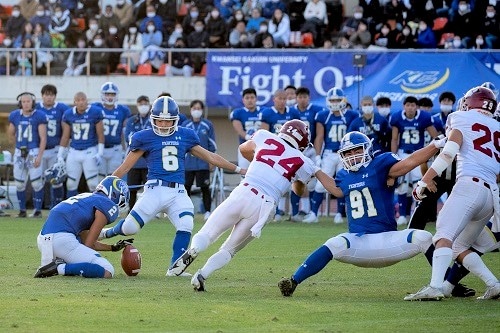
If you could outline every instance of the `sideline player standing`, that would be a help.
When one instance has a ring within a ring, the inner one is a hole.
[[[89,190],[94,191],[99,182],[98,177],[99,166],[101,162],[104,150],[103,112],[101,108],[94,106],[88,104],[87,96],[82,92],[76,92],[74,99],[75,106],[65,111],[62,121],[62,127],[63,131],[57,158],[59,163],[66,163],[67,175],[67,197],[71,197],[76,195],[79,182],[83,171]],[[65,149],[70,146],[66,161],[64,162]]]
[[[257,94],[255,88],[247,88],[243,90],[242,95],[243,107],[234,109],[231,113],[229,117],[235,131],[238,135],[239,143],[240,144],[250,139],[252,134],[260,128],[260,108],[257,104]],[[238,149],[238,166],[247,169],[250,162],[244,158]]]
[[[125,148],[124,133],[125,122],[132,115],[128,106],[117,103],[119,91],[118,87],[113,82],[105,82],[101,87],[101,102],[92,104],[101,108],[104,112],[103,126],[105,139],[103,157],[99,169],[99,177],[102,178],[112,173],[123,161]]]
[[[387,179],[403,175],[433,156],[444,141],[435,141],[426,147],[401,160],[394,154],[386,152],[373,157],[370,138],[359,132],[350,132],[343,137],[340,144],[339,155],[345,168],[338,171],[333,188],[326,188],[337,197],[346,196],[348,226],[349,231],[328,239],[325,243],[312,253],[308,257],[290,278],[284,278],[279,282],[278,286],[283,296],[291,296],[298,285],[306,279],[318,273],[333,259],[344,263],[348,263],[361,267],[370,267],[377,268],[389,266],[423,252],[429,260],[432,252],[432,236],[428,231],[407,229],[398,231],[393,206],[394,186],[388,186]]]
[[[56,275],[79,276],[90,278],[113,278],[114,269],[110,262],[96,251],[119,251],[132,242],[134,239],[122,240],[113,245],[104,244],[97,241],[100,232],[105,225],[111,223],[117,219],[121,209],[128,207],[128,199],[129,195],[127,183],[117,177],[109,176],[102,180],[93,193],[84,193],[71,197],[55,206],[51,211],[37,238],[38,249],[41,253],[41,265],[35,274],[34,278],[44,278]]]
[[[45,84],[41,90],[42,102],[38,103],[35,108],[45,112],[48,121],[47,126],[47,145],[43,155],[42,166],[43,170],[45,171],[52,167],[57,161],[57,157],[62,131],[61,123],[64,112],[70,107],[64,103],[56,102],[57,90],[56,86],[49,84]],[[50,207],[51,208],[64,199],[64,182],[57,182],[55,183],[50,183],[50,192],[51,196]]]
[[[308,181],[316,174],[319,180],[333,185],[333,179],[320,171],[309,158],[305,157],[302,152],[309,144],[309,131],[307,125],[299,120],[290,120],[283,125],[277,135],[261,130],[257,131],[252,138],[240,146],[242,154],[247,158],[252,161],[243,181],[232,192],[228,198],[217,207],[203,227],[194,237],[190,248],[172,265],[171,270],[177,275],[181,274],[201,252],[205,250],[212,244],[226,231],[232,228],[230,235],[216,253],[209,258],[205,264],[192,278],[191,283],[196,291],[205,291],[205,281],[212,273],[228,264],[234,255],[254,239],[260,237],[261,231],[278,200],[289,190],[294,181],[294,191],[301,192]]]
[[[34,211],[29,217],[42,217],[41,211],[42,207],[44,194],[43,187],[43,175],[42,160],[47,140],[47,118],[44,112],[35,110],[35,95],[29,92],[24,92],[17,96],[18,108],[10,113],[9,118],[8,137],[10,142],[15,145],[13,174],[16,184],[20,210],[18,217],[23,218],[27,217],[26,208],[26,186],[29,176],[33,190],[33,197]]]
[[[148,167],[148,180],[145,185],[144,193],[124,220],[117,223],[114,227],[102,230],[100,238],[108,238],[118,235],[131,235],[137,233],[160,212],[165,212],[176,229],[176,233],[173,244],[172,264],[187,249],[190,240],[193,227],[194,209],[192,201],[187,195],[184,185],[185,179],[185,157],[187,152],[216,166],[238,173],[244,173],[245,171],[216,154],[208,151],[200,146],[199,138],[193,130],[178,126],[179,118],[179,109],[177,103],[170,97],[159,97],[153,104],[151,110],[151,117],[152,129],[146,129],[136,133],[132,136],[130,144],[130,151],[124,161],[112,174],[119,177],[123,177],[137,161],[140,157],[145,156]],[[171,272],[167,270],[167,276],[173,276]]]
[[[425,197],[424,190],[437,191],[433,179],[444,171],[457,156],[457,179],[450,196],[445,203],[437,218],[436,231],[433,240],[436,248],[433,257],[431,283],[416,293],[405,296],[405,300],[439,300],[445,297],[442,288],[445,274],[451,259],[455,259],[467,269],[484,281],[487,287],[485,294],[477,299],[491,299],[500,297],[500,282],[486,266],[478,254],[470,249],[489,220],[494,214],[496,222],[500,218],[499,193],[497,178],[499,174],[500,156],[497,145],[500,137],[499,124],[493,117],[497,104],[494,93],[488,88],[474,87],[464,95],[459,112],[450,114],[447,121],[447,133],[448,141],[440,154],[435,160],[415,189],[415,195],[419,200]]]

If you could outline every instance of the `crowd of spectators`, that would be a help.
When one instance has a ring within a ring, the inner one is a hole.
[[[200,71],[205,60],[203,53],[185,53],[171,57],[166,57],[165,48],[261,48],[312,47],[334,49],[367,48],[400,49],[412,48],[429,49],[437,48],[456,49],[499,49],[500,20],[498,15],[500,0],[360,0],[354,8],[344,8],[341,0],[278,1],[274,0],[204,0],[179,3],[174,0],[22,0],[12,7],[10,16],[4,16],[1,48],[13,48],[16,52],[13,57],[17,63],[16,75],[29,75],[32,70],[29,66],[37,66],[37,72],[42,72],[48,62],[53,61],[51,53],[37,52],[35,65],[29,61],[29,56],[22,48],[117,48],[117,52],[90,52],[90,74],[100,74],[118,71],[126,66],[134,73],[141,64],[149,64],[155,72],[170,61],[168,75],[190,75]],[[86,56],[75,51],[70,59],[64,57],[67,67],[64,73],[68,75],[79,75],[85,71]],[[0,74],[5,74],[5,62],[0,51]],[[343,17],[348,10],[353,16]]]

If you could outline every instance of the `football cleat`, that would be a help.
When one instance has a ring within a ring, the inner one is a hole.
[[[29,217],[32,218],[42,218],[42,212],[39,210],[35,210],[33,213],[29,214]]]
[[[186,272],[182,272],[180,275],[176,275],[173,271],[169,269],[168,271],[167,269],[166,276],[169,277],[178,277],[176,276],[183,277],[190,277],[193,275],[191,274]]]
[[[27,216],[27,215],[26,211],[22,210],[21,210],[17,216],[17,218],[26,218]]]
[[[496,299],[500,298],[500,282],[496,282],[495,284],[487,289],[484,295],[477,298],[479,300]]]
[[[195,291],[200,291],[198,292],[206,291],[205,288],[205,278],[201,275],[200,271],[197,271],[192,278],[191,283],[194,288]]]
[[[168,271],[177,276],[180,276],[194,260],[197,256],[198,254],[195,250],[191,248],[184,252],[172,265],[169,269]]]
[[[439,301],[445,297],[441,289],[432,287],[429,285],[422,288],[416,293],[407,295],[404,299],[406,301]]]
[[[64,261],[60,259],[56,259],[48,264],[39,268],[38,269],[35,273],[34,278],[43,278],[50,277],[54,276],[59,274],[58,273],[57,268],[59,265],[64,263]]]
[[[334,222],[335,224],[339,224],[343,223],[343,218],[341,213],[336,213],[335,217],[334,218]]]
[[[302,216],[299,214],[295,215],[294,215],[290,217],[290,220],[294,222],[302,222],[303,220],[303,216]]]
[[[318,222],[318,218],[316,214],[315,213],[311,211],[310,213],[306,215],[302,221],[304,223],[316,223]]]
[[[475,290],[464,285],[459,283],[453,289],[451,293],[452,296],[455,297],[470,297],[475,296],[476,292]]]
[[[293,278],[283,278],[278,282],[278,286],[283,296],[288,297],[292,296],[298,284]]]
[[[408,224],[407,223],[407,218],[404,216],[400,216],[397,220],[397,225],[399,226]]]

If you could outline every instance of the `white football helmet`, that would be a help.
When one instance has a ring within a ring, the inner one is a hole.
[[[342,89],[335,87],[330,89],[327,93],[326,98],[326,104],[329,110],[333,112],[337,111],[343,114],[345,109],[347,105],[347,102],[346,97]]]
[[[119,89],[118,88],[114,83],[110,82],[105,82],[101,87],[101,100],[103,104],[108,105],[114,105],[118,100]],[[112,95],[105,95],[108,94],[114,94],[114,96]]]

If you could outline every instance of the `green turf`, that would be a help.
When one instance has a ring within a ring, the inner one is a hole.
[[[447,299],[440,302],[404,302],[403,298],[407,292],[415,292],[429,281],[430,269],[422,255],[387,268],[379,269],[364,269],[332,261],[321,273],[300,284],[292,298],[282,298],[276,284],[282,276],[290,276],[307,255],[332,235],[345,231],[345,225],[335,226],[330,220],[322,219],[320,223],[311,225],[286,222],[269,224],[264,230],[261,238],[251,243],[237,255],[231,263],[222,270],[214,273],[207,281],[207,293],[193,292],[188,278],[164,277],[171,253],[170,249],[174,231],[170,223],[162,220],[153,221],[136,236],[135,245],[143,255],[143,269],[137,277],[127,277],[121,270],[118,253],[102,252],[115,265],[116,275],[112,280],[99,280],[59,276],[38,280],[32,277],[39,263],[39,254],[36,244],[36,237],[43,221],[35,219],[0,218],[0,330],[4,332],[343,332],[500,332],[500,301],[478,301],[474,298],[464,299]],[[199,256],[188,270],[192,272],[202,266],[206,259],[217,250],[224,237]],[[500,277],[500,257],[498,253],[484,255],[485,263]],[[483,282],[471,275],[463,281],[482,295],[485,289]],[[195,229],[200,229],[202,217],[197,215]]]

